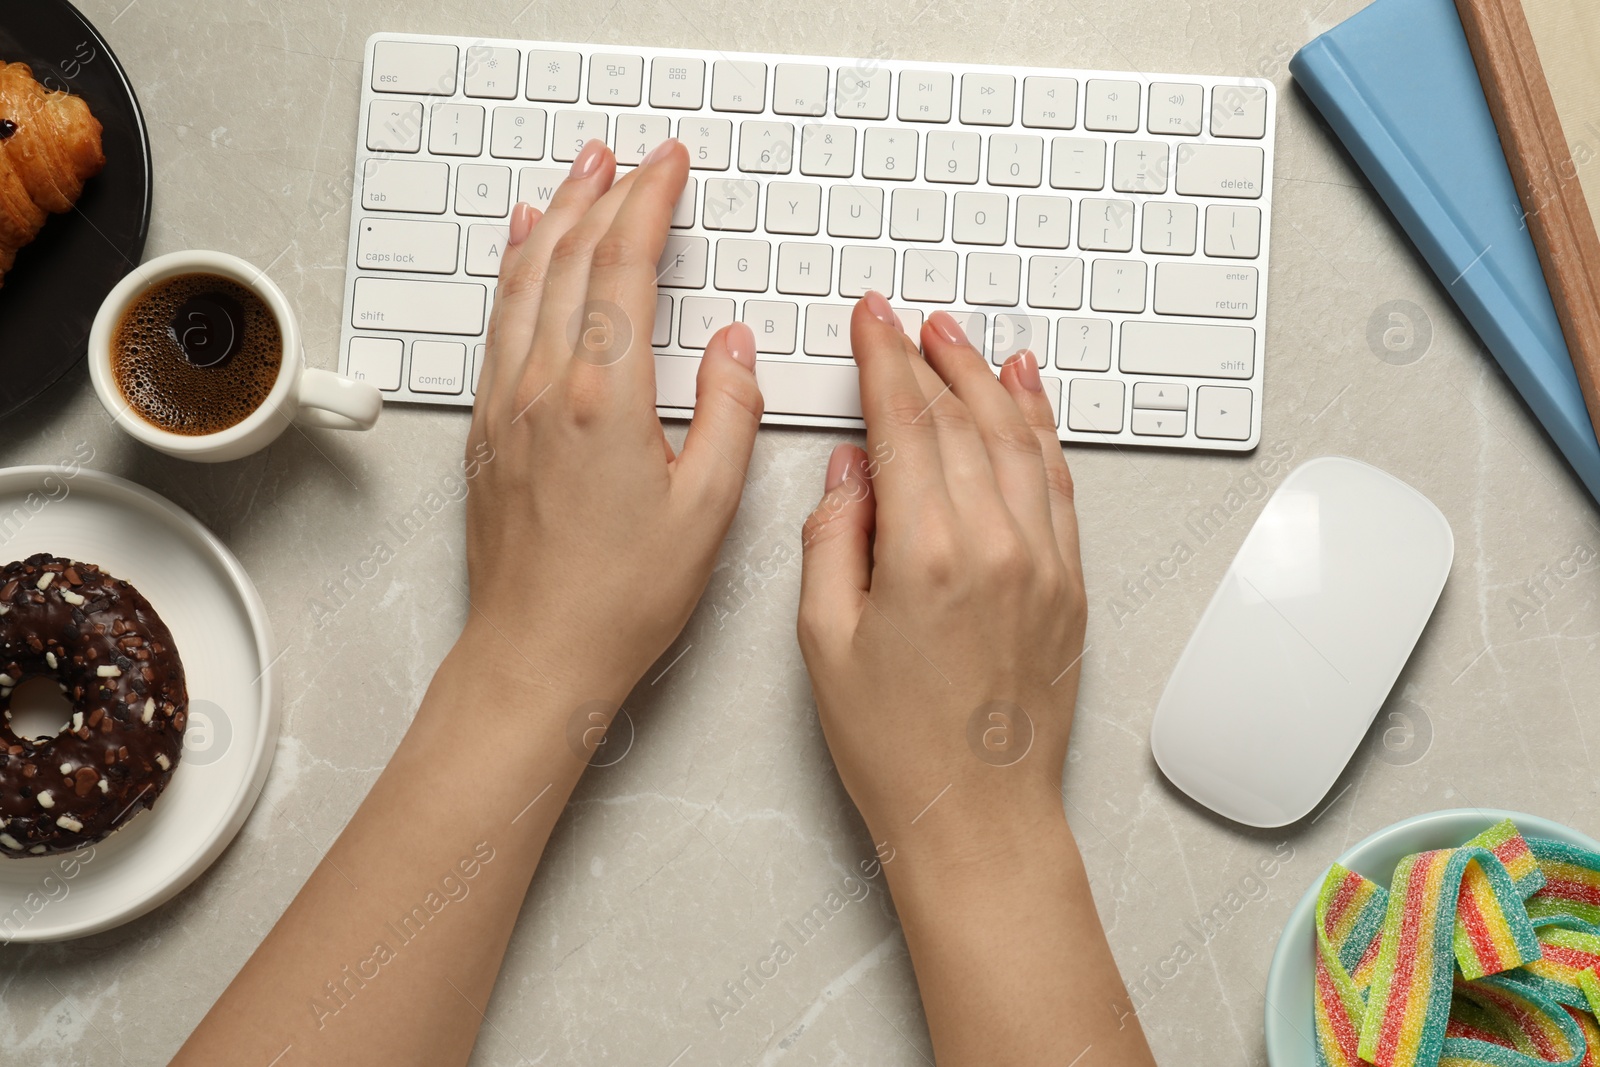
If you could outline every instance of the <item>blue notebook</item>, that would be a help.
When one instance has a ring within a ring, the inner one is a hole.
[[[1369,7],[1305,46],[1292,60],[1289,70],[1361,168],[1591,494],[1600,502],[1600,451],[1537,256],[1453,0],[1375,0]]]

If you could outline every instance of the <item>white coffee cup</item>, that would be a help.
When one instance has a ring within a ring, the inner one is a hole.
[[[344,378],[329,371],[306,367],[299,324],[283,293],[263,272],[236,256],[213,251],[191,250],[162,255],[134,269],[110,292],[99,309],[90,333],[88,352],[91,377],[97,395],[118,426],[143,443],[172,455],[203,462],[229,461],[253,453],[274,441],[293,422],[332,429],[369,430],[375,423],[382,408],[381,393],[369,383]],[[112,367],[112,345],[116,329],[130,305],[152,287],[177,275],[203,273],[225,277],[250,290],[267,305],[279,325],[283,347],[277,378],[264,402],[243,420],[217,432],[193,436],[173,433],[150,423],[132,408],[119,387]]]

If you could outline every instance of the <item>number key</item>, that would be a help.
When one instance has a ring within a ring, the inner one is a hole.
[[[801,173],[812,176],[851,177],[854,173],[855,149],[855,133],[853,128],[846,126],[807,124],[802,129]]]
[[[536,160],[542,158],[547,113],[541,109],[501,107],[494,110],[491,121],[490,155],[501,158]]]

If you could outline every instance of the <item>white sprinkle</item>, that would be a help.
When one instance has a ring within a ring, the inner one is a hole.
[[[156,760],[163,771],[170,769],[171,765],[170,761],[165,754],[158,753],[156,756]]]
[[[6,687],[0,686],[0,697],[9,697],[12,691],[11,687]]]
[[[70,590],[63,590],[62,597],[68,604],[75,606],[80,606],[86,602],[84,597]]]
[[[147,698],[141,718],[142,723],[148,724],[152,722],[155,706],[154,698]]]
[[[74,712],[72,718],[72,728],[75,732],[83,727],[83,716],[81,712]]]
[[[0,616],[4,616],[6,614],[10,612],[10,606],[5,604],[0,604]]]
[[[15,686],[17,683],[16,679],[6,673],[0,672],[0,686],[11,687]]]
[[[55,572],[45,571],[36,582],[36,588],[42,591],[47,589],[51,584],[55,577]]]
[[[70,832],[77,832],[82,830],[83,824],[78,820],[68,815],[64,815],[57,818],[56,823],[58,826]]]
[[[51,791],[46,790],[39,793],[37,799],[42,808],[49,809],[54,807],[54,800]]]
[[[72,765],[69,763],[64,763],[60,765],[60,770],[63,775],[70,775],[72,771]]]
[[[53,670],[58,668],[58,663],[53,651],[46,651],[45,658],[48,666]]]
[[[98,782],[98,787],[102,793],[108,793],[109,791],[108,779],[102,778]]]
[[[97,676],[103,678],[119,677],[122,673],[120,667],[113,665],[102,665],[97,668]]]
[[[5,833],[0,833],[0,846],[13,850],[21,850],[22,847],[18,841],[10,835]]]
[[[30,854],[42,854],[46,852],[46,847],[43,845],[36,845],[29,849]]]

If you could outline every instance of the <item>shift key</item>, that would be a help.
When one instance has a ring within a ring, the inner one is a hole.
[[[483,284],[421,281],[362,277],[355,282],[351,325],[358,329],[475,336],[483,333],[487,292]]]

